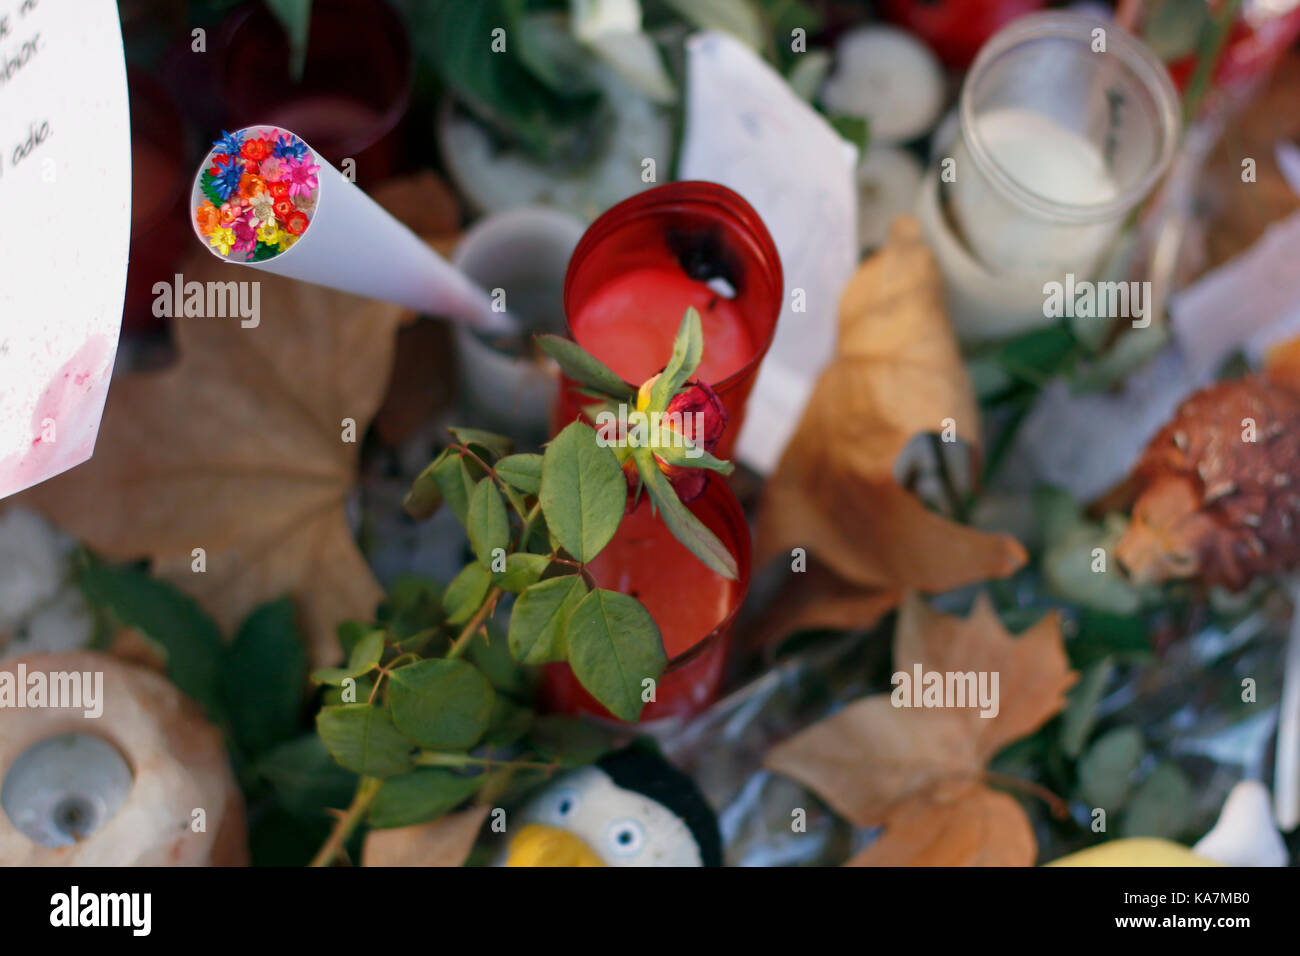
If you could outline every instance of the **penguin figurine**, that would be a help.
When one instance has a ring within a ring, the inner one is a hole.
[[[593,765],[564,774],[533,796],[515,816],[517,829],[509,839],[501,866],[721,866],[722,846],[716,816],[692,780],[645,745],[635,744],[608,755]]]

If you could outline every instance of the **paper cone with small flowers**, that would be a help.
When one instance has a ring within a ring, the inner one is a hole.
[[[398,304],[422,313],[443,316],[492,332],[513,332],[513,321],[491,297],[380,206],[294,132],[273,125],[258,125],[221,133],[196,175],[192,191],[193,224],[199,240],[219,259],[346,292]]]

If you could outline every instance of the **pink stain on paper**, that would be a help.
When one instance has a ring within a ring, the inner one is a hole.
[[[110,338],[95,334],[51,377],[36,403],[31,420],[32,441],[27,448],[0,461],[0,496],[22,489],[52,476],[88,459],[93,452],[99,417],[115,350]]]

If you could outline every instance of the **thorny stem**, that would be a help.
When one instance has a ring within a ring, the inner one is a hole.
[[[370,777],[361,777],[350,807],[337,820],[328,838],[310,863],[310,867],[326,867],[332,864],[359,823],[378,793],[382,780]]]
[[[456,659],[464,652],[473,637],[482,626],[495,609],[496,604],[503,592],[500,587],[493,587],[489,592],[483,604],[474,615],[454,641],[446,654],[446,659]]]

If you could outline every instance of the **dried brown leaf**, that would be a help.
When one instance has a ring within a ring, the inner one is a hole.
[[[886,822],[886,831],[845,865],[853,866],[1031,866],[1036,858],[1036,841],[1027,818],[1016,799],[978,784],[940,786],[903,804]]]
[[[764,765],[811,788],[847,819],[860,826],[886,826],[885,833],[871,846],[880,848],[859,855],[855,863],[1031,863],[1036,849],[1027,819],[1014,799],[990,792],[982,783],[987,761],[1004,746],[1032,732],[1065,706],[1065,693],[1077,677],[1069,668],[1056,615],[1048,615],[1018,638],[1007,632],[983,597],[968,618],[957,618],[931,610],[913,595],[903,601],[894,643],[895,669],[911,674],[914,664],[929,672],[998,672],[998,715],[981,718],[978,708],[896,708],[889,693],[865,697],[772,748]]]
[[[758,557],[762,562],[801,546],[830,566],[842,578],[864,589],[895,594],[908,590],[941,591],[1013,572],[1027,559],[1023,548],[1009,536],[984,533],[944,518],[899,485],[894,476],[895,463],[907,443],[917,434],[941,432],[945,418],[954,420],[957,435],[973,448],[979,442],[978,408],[943,303],[941,276],[914,218],[897,219],[887,245],[858,269],[841,299],[839,351],[817,383],[799,427],[763,495],[758,526]]]
[[[471,850],[490,807],[478,806],[447,815],[427,823],[392,829],[373,830],[368,833],[363,844],[362,865],[368,867],[400,867],[421,866],[458,867],[463,865]]]

